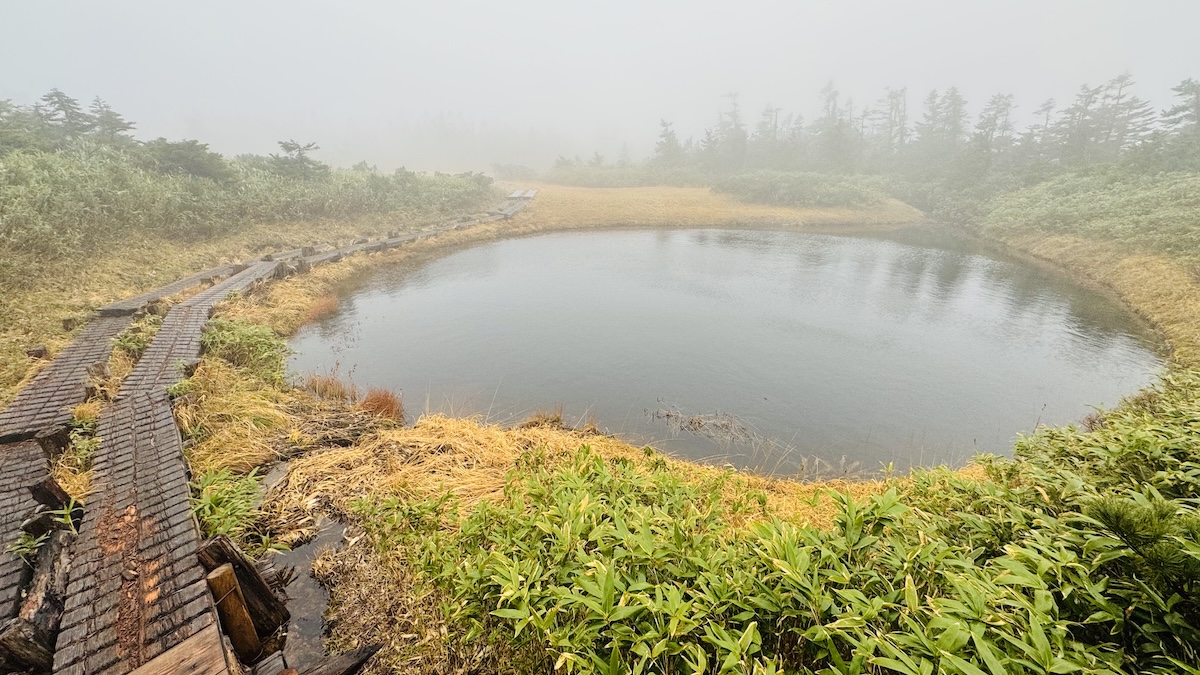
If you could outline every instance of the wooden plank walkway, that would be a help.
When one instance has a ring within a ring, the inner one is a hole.
[[[217,624],[212,624],[178,645],[176,648],[164,653],[133,671],[130,675],[218,675],[231,672]],[[278,669],[269,675],[278,675]]]
[[[31,571],[22,558],[3,549],[16,542],[20,535],[22,522],[32,514],[38,505],[27,488],[44,480],[49,474],[49,466],[45,453],[36,441],[25,441],[0,447],[0,621],[15,616],[20,603],[21,587]]]
[[[196,551],[201,537],[191,509],[188,471],[166,388],[186,377],[181,367],[199,360],[201,335],[215,306],[231,294],[304,266],[315,266],[356,252],[385,250],[446,231],[510,217],[526,205],[527,196],[482,219],[373,241],[362,240],[336,250],[316,253],[310,247],[277,253],[246,265],[226,265],[201,272],[158,289],[104,306],[99,316],[0,412],[0,541],[5,547],[19,536],[21,523],[38,508],[28,487],[49,477],[49,467],[44,448],[32,437],[64,429],[71,419],[71,409],[86,399],[89,366],[108,361],[113,338],[132,323],[133,314],[150,303],[220,277],[228,277],[171,308],[158,333],[122,385],[117,399],[102,414],[96,431],[101,442],[93,460],[92,490],[72,553],[66,605],[55,649],[54,674],[68,675],[156,675],[162,673],[222,674],[238,671],[228,663],[213,604]],[[14,616],[30,572],[21,559],[5,552],[0,557],[0,618]]]
[[[272,261],[256,263],[245,270],[171,308],[154,339],[122,384],[119,396],[165,388],[186,378],[186,374],[181,366],[193,365],[199,358],[201,347],[201,335],[215,305],[233,292],[245,290],[254,284],[274,274],[281,263]]]
[[[171,296],[198,285],[209,283],[237,272],[242,266],[235,264],[225,264],[188,276],[164,286],[138,295],[111,303],[100,308],[98,312],[100,316],[120,316],[132,314],[146,307],[151,303]]]
[[[124,675],[216,622],[214,608],[196,552],[200,535],[190,508],[188,478],[180,436],[165,392],[137,392],[113,404],[101,417],[97,431],[102,440],[95,458],[92,492],[75,547],[61,632],[57,640],[54,672],[73,675]]]
[[[71,420],[71,408],[85,401],[88,378],[88,368],[98,363],[106,363],[112,348],[112,339],[131,324],[133,317],[97,317],[25,387],[21,389],[13,400],[0,414],[0,444],[31,438],[41,432],[64,426]]]

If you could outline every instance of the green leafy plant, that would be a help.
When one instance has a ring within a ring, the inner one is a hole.
[[[36,537],[27,532],[21,532],[15,542],[8,545],[5,549],[6,552],[19,556],[28,564],[32,566],[42,545],[48,540],[49,532]]]
[[[240,476],[226,470],[205,473],[192,483],[192,507],[205,536],[225,535],[236,538],[246,533],[257,514],[256,505],[259,497],[260,481],[255,471]]]
[[[223,359],[243,372],[269,384],[279,385],[283,383],[285,374],[285,362],[290,351],[285,340],[265,326],[238,320],[215,319],[210,321],[202,337],[202,346],[207,354]]]
[[[135,360],[140,358],[147,348],[162,325],[163,317],[155,314],[149,314],[137,320],[113,339],[113,345]]]

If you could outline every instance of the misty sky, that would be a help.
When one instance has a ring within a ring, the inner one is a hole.
[[[916,112],[926,91],[957,84],[975,108],[994,92],[1013,93],[1026,114],[1046,98],[1068,99],[1082,82],[1098,83],[1127,70],[1136,76],[1138,93],[1163,107],[1173,86],[1186,77],[1200,77],[1200,0],[974,0],[610,1],[222,2],[0,0],[0,97],[27,104],[54,86],[84,100],[99,95],[138,124],[137,137],[198,138],[222,153],[271,152],[284,137],[321,144],[320,158],[344,166],[363,159],[387,168],[486,170],[490,161],[521,162],[543,169],[559,153],[589,155],[597,149],[614,159],[625,144],[636,159],[652,149],[659,117],[675,121],[683,138],[711,125],[728,92],[737,92],[750,123],[767,103],[813,116],[821,87],[830,79],[857,102],[871,103],[888,87],[908,86],[910,111]]]

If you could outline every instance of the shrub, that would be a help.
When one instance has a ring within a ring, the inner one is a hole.
[[[452,501],[362,500],[355,509],[378,551],[406,550],[415,567],[443,594],[452,660],[490,659],[479,668],[506,667],[523,672],[614,672],[1043,673],[1196,673],[1200,659],[1200,516],[1195,495],[1200,474],[1200,372],[1180,371],[1165,380],[1162,387],[1104,414],[1091,431],[1071,427],[1041,430],[1018,444],[1019,459],[981,458],[987,479],[962,477],[945,469],[922,471],[863,503],[838,494],[839,514],[828,532],[771,520],[747,530],[732,528],[717,486],[685,484],[667,468],[599,457],[584,447],[568,466],[552,470],[535,461],[518,462],[499,503],[482,502],[461,517]]]
[[[865,176],[827,174],[800,172],[759,171],[730,177],[716,183],[712,189],[716,192],[729,194],[743,201],[798,207],[856,207],[876,205],[885,201],[887,197],[882,188],[879,180]]]
[[[290,352],[285,340],[266,327],[239,320],[218,319],[209,322],[201,339],[204,352],[224,360],[243,372],[269,384],[278,385],[284,381],[286,359]]]

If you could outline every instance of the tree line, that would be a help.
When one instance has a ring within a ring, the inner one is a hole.
[[[888,89],[871,105],[857,106],[830,82],[821,91],[815,120],[767,104],[752,126],[744,118],[736,94],[726,95],[730,102],[718,112],[717,121],[699,136],[682,139],[670,121],[662,119],[653,155],[644,162],[608,162],[598,153],[589,160],[560,157],[550,175],[584,174],[580,169],[622,169],[643,174],[642,181],[709,183],[714,179],[757,170],[797,171],[851,174],[896,174],[920,181],[954,176],[960,182],[980,179],[996,173],[1050,172],[1116,164],[1142,171],[1200,171],[1200,81],[1188,78],[1172,89],[1172,105],[1160,111],[1135,93],[1135,79],[1126,72],[1098,86],[1084,85],[1063,105],[1052,99],[1042,102],[1032,112],[1032,122],[1020,129],[1016,121],[1017,102],[1012,94],[998,93],[988,98],[972,120],[966,98],[956,86],[926,93],[917,110],[911,110],[907,88]]]
[[[491,178],[479,173],[426,176],[401,169],[385,174],[362,162],[349,170],[335,168],[312,157],[319,147],[315,142],[279,141],[279,153],[225,157],[198,140],[136,139],[132,134],[136,125],[99,98],[86,106],[56,88],[28,106],[0,100],[0,246],[7,255],[24,254],[55,257],[121,241],[133,231],[183,239],[220,235],[252,223],[457,212],[477,207],[492,197]]]

